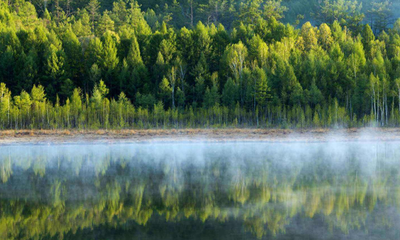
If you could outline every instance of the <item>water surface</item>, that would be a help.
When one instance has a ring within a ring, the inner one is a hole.
[[[6,146],[0,148],[0,239],[68,239],[79,240],[102,239],[106,240],[133,239],[296,239],[300,240],[319,239],[400,239],[400,143],[301,143],[297,144],[245,143],[140,144],[92,145],[44,145]]]

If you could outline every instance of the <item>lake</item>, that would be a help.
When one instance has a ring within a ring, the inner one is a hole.
[[[99,240],[154,239],[291,239],[301,240],[322,239],[400,239],[400,144],[395,142],[255,143],[189,143],[87,144],[49,145],[12,145],[0,147],[0,239],[47,239]]]

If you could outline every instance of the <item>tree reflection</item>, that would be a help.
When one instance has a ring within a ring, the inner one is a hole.
[[[117,227],[132,222],[144,226],[150,221],[180,223],[191,219],[200,225],[209,221],[222,223],[233,221],[240,222],[244,230],[259,238],[282,235],[295,218],[313,219],[321,217],[331,232],[338,231],[347,234],[353,230],[367,231],[371,228],[388,228],[397,226],[392,215],[381,213],[392,208],[399,215],[400,203],[400,166],[396,146],[390,145],[384,149],[380,148],[367,159],[359,156],[357,148],[343,148],[349,153],[342,155],[341,164],[335,163],[330,152],[323,147],[304,156],[295,150],[289,155],[285,149],[266,148],[249,159],[250,149],[239,154],[227,147],[217,151],[212,147],[204,148],[202,162],[198,161],[198,151],[189,152],[184,156],[178,156],[178,152],[165,148],[155,155],[153,148],[127,146],[123,148],[108,146],[97,152],[98,145],[77,153],[73,147],[56,146],[51,149],[44,147],[30,147],[25,154],[20,154],[11,148],[2,150],[0,158],[0,239],[35,239],[54,238],[61,239],[67,234],[71,235],[82,229],[91,229],[104,225]]]

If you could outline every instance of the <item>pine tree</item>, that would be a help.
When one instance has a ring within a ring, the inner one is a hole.
[[[102,16],[100,18],[98,22],[98,25],[96,29],[96,34],[97,36],[101,36],[107,31],[115,31],[114,22],[110,17],[107,12],[104,12]]]
[[[132,87],[127,88],[127,92],[128,96],[132,96],[138,91],[145,93],[150,93],[151,84],[148,80],[148,72],[146,67],[143,62],[140,51],[139,45],[135,36],[133,36],[126,60],[130,71],[131,72],[130,76],[130,80],[127,85]]]
[[[87,8],[88,11],[90,16],[91,26],[92,33],[96,32],[95,31],[95,25],[96,25],[99,14],[98,11],[100,8],[100,3],[96,0],[90,0],[86,8]]]
[[[318,39],[317,38],[314,27],[312,26],[310,22],[308,22],[304,24],[301,29],[301,36],[304,41],[304,47],[306,51],[309,51],[314,48],[317,44]]]
[[[222,100],[223,104],[231,109],[233,109],[238,99],[237,98],[238,94],[237,89],[238,88],[237,86],[231,78],[229,78],[225,84],[224,87],[222,94]]]
[[[261,38],[259,35],[255,35],[250,41],[249,51],[249,58],[253,61],[257,61],[260,67],[265,67],[267,63],[268,59],[268,51],[269,49],[267,45]]]
[[[367,24],[366,24],[363,29],[362,34],[362,43],[363,43],[366,54],[370,60],[372,57],[372,53],[371,53],[373,42],[375,39],[375,37],[370,26]]]
[[[267,99],[270,98],[269,91],[270,90],[268,84],[267,77],[265,71],[260,68],[256,68],[252,73],[255,84],[255,92],[254,101],[255,99],[254,107],[256,107],[256,105],[265,106]]]
[[[318,41],[321,46],[326,50],[328,51],[333,42],[333,40],[331,30],[329,26],[327,24],[323,23],[319,28],[318,35]]]
[[[109,31],[108,31],[103,35],[102,39],[103,45],[103,51],[102,55],[101,64],[100,65],[104,73],[104,77],[105,83],[109,86],[110,90],[112,96],[115,96],[118,85],[114,80],[116,77],[116,72],[119,62],[119,60],[117,56],[117,48],[116,46],[117,44],[113,34]]]
[[[55,101],[56,93],[60,90],[64,77],[65,72],[64,69],[65,59],[65,55],[63,51],[58,51],[56,47],[51,43],[46,50],[45,54],[45,58],[44,71],[46,75],[45,78],[46,90],[51,100]]]
[[[171,100],[172,90],[169,82],[167,78],[164,77],[161,82],[159,86],[160,91],[159,94],[161,99],[164,104],[165,105],[171,102]],[[171,105],[166,105],[169,106]]]
[[[82,50],[81,45],[77,37],[71,29],[68,29],[62,37],[62,44],[66,57],[65,61],[66,65],[65,70],[68,77],[72,79],[73,83],[77,86],[83,87],[81,80],[81,75],[83,74],[82,63]]]

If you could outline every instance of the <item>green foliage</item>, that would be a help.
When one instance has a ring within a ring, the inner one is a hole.
[[[353,30],[358,30],[359,23],[363,20],[364,16],[362,12],[362,4],[357,1],[347,0],[324,0],[317,11],[316,15],[316,19],[323,23],[327,23],[331,24],[335,21],[337,21]]]
[[[92,0],[86,3],[52,2],[37,14],[31,2],[18,1],[12,6],[0,4],[0,80],[11,93],[8,119],[2,128],[54,128],[75,127],[79,128],[146,127],[154,126],[153,111],[163,109],[163,122],[156,120],[162,127],[229,126],[301,127],[366,126],[372,124],[396,127],[399,123],[396,111],[400,111],[400,97],[396,80],[400,77],[400,24],[398,20],[390,30],[387,20],[389,2],[366,4],[371,10],[366,18],[372,18],[371,27],[361,21],[365,11],[356,1],[338,0],[308,3],[320,12],[314,17],[322,23],[315,27],[310,20],[298,28],[282,23],[285,12],[291,12],[290,2],[277,0],[248,0],[237,3],[229,1],[172,1],[153,9],[153,2],[133,1],[100,2]],[[26,96],[27,91],[37,92],[41,88],[46,97],[42,102]],[[129,106],[122,117],[121,101]]]

